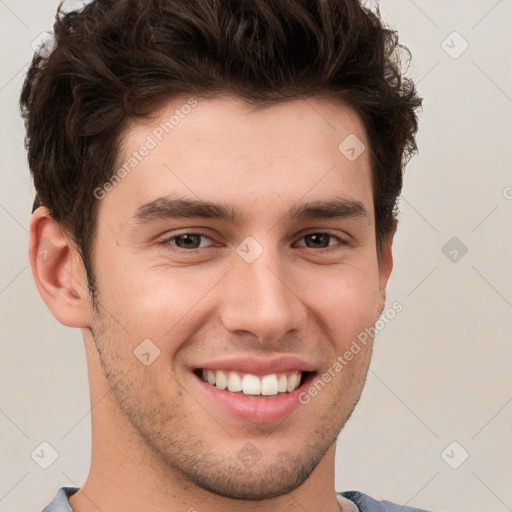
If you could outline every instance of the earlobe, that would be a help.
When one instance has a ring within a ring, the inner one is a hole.
[[[56,319],[61,323],[69,327],[85,328],[89,326],[89,310],[87,282],[85,272],[80,256],[67,237],[61,230],[59,226],[51,217],[47,208],[40,207],[32,215],[29,236],[29,258],[33,276],[37,288],[44,301]]]

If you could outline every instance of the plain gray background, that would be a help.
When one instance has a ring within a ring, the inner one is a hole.
[[[380,3],[382,14],[400,33],[401,40],[414,54],[409,74],[417,80],[420,95],[425,98],[418,141],[421,153],[410,162],[406,174],[399,229],[394,248],[395,266],[388,293],[388,304],[399,301],[404,310],[379,334],[367,384],[358,408],[339,438],[336,484],[338,490],[358,489],[375,497],[430,509],[471,512],[512,510],[512,379],[511,375],[512,289],[512,172],[510,162],[512,139],[512,0],[385,0]],[[0,512],[38,511],[51,500],[60,485],[82,485],[88,472],[90,449],[90,409],[85,360],[80,332],[59,325],[47,310],[34,285],[28,263],[27,232],[33,193],[23,146],[24,131],[17,104],[21,84],[33,51],[30,44],[42,32],[51,30],[57,0],[0,0],[0,119],[0,224],[2,245],[0,275],[1,340],[0,399]],[[44,440],[54,448],[59,456],[47,470],[40,467],[30,456]]]

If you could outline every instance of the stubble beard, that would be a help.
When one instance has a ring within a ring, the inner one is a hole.
[[[229,499],[263,500],[285,495],[298,488],[311,474],[334,443],[342,429],[350,417],[359,399],[359,395],[348,408],[340,395],[332,405],[332,414],[311,418],[311,432],[304,441],[302,447],[292,453],[288,452],[270,453],[264,447],[266,437],[256,437],[249,443],[257,448],[262,445],[261,457],[253,461],[240,456],[232,447],[241,443],[235,439],[221,447],[208,438],[208,430],[203,426],[211,424],[218,429],[219,423],[211,417],[206,417],[200,422],[188,415],[185,400],[193,400],[189,392],[176,382],[173,376],[169,373],[169,385],[175,388],[173,397],[163,395],[161,389],[151,388],[146,369],[129,350],[122,350],[124,333],[116,324],[97,310],[95,322],[91,324],[90,330],[96,346],[104,375],[120,412],[135,430],[147,448],[143,457],[148,467],[133,469],[138,472],[152,468],[163,482],[171,482],[171,488],[176,480],[191,483],[204,490]],[[345,411],[343,415],[335,414],[337,410]]]

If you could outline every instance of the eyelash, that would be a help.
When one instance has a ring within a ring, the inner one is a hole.
[[[188,232],[184,232],[167,238],[159,242],[159,245],[163,246],[173,252],[190,253],[196,253],[201,249],[208,249],[212,247],[202,247],[191,249],[185,249],[174,246],[172,246],[171,242],[180,237],[188,235],[202,236],[213,242],[215,241],[206,233],[201,231],[190,231]],[[350,245],[349,243],[338,236],[326,231],[312,231],[301,236],[300,239],[301,240],[308,236],[315,235],[327,235],[331,238],[334,238],[338,243],[331,246],[331,245],[325,248],[321,248],[317,249],[313,248],[309,248],[306,246],[302,246],[314,253],[319,253],[326,254],[338,249],[341,247]]]
[[[191,235],[202,236],[213,242],[214,241],[207,233],[200,231],[187,231],[185,232],[173,235],[159,242],[158,241],[158,245],[164,247],[164,249],[168,250],[175,253],[190,254],[197,254],[200,249],[206,249],[204,248],[185,249],[173,246],[172,242],[176,239],[183,236],[187,235]],[[207,250],[211,247],[206,247]]]

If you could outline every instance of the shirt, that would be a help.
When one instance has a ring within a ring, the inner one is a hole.
[[[426,510],[399,505],[388,501],[378,501],[363,493],[356,491],[347,491],[338,493],[338,500],[342,506],[347,507],[347,501],[352,504],[353,512],[428,512]],[[69,504],[68,498],[78,490],[78,488],[72,487],[61,487],[55,497],[49,505],[44,508],[42,512],[74,512]]]

